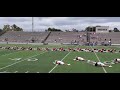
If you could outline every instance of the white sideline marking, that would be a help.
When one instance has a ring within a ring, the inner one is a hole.
[[[9,73],[11,72],[4,71],[2,72],[0,72],[1,73]]]
[[[96,56],[99,62],[101,62],[99,58],[95,52],[94,53]],[[107,72],[103,66],[102,67],[104,72],[107,73]],[[90,46],[92,49],[94,52],[94,48],[93,50],[92,46]]]
[[[6,71],[5,71],[2,73],[11,73]]]
[[[51,73],[58,65],[57,63],[48,73]],[[71,51],[66,55],[65,56],[61,61],[62,61],[73,51]],[[75,49],[77,47],[76,45]],[[78,46],[79,46],[79,45],[78,44]]]
[[[14,63],[1,68],[0,69],[1,70],[5,68],[9,67],[21,62],[33,57],[35,57],[42,54],[47,53],[45,52],[35,55],[32,56],[22,60]]]
[[[39,73],[38,71],[37,73]]]
[[[13,72],[15,73],[19,72],[17,71]]]
[[[30,72],[28,71],[24,72],[26,73]]]

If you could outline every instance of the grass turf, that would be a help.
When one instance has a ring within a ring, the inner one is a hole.
[[[50,73],[105,73],[102,67],[95,67],[87,63],[78,61],[73,61],[73,59],[77,56],[83,57],[83,58],[91,60],[98,61],[98,60],[95,54],[94,53],[86,52],[70,52],[70,53],[67,51],[51,51],[47,52],[43,51],[24,51],[6,50],[0,49],[0,72],[20,73],[47,73],[51,70],[53,71]],[[106,61],[110,61],[114,59],[115,58],[120,58],[120,53],[96,53],[100,60],[102,62]],[[1,46],[13,46],[36,47],[46,47],[51,48],[56,47],[60,47],[69,48],[67,47],[73,48],[77,46],[72,45],[28,45],[12,45],[10,44],[6,45],[2,44]],[[105,66],[105,70],[108,72],[106,73],[120,73],[120,64],[114,64],[112,68],[106,67]],[[55,67],[56,66],[52,63],[56,60],[62,60],[62,58],[65,63],[69,63],[72,65],[68,66],[64,65],[59,65]],[[102,48],[111,49],[109,48],[120,50],[119,46],[115,47],[116,46],[104,47],[99,46],[95,46],[91,48],[96,48],[100,49]],[[80,48],[90,48],[92,47],[86,46],[78,46]],[[36,61],[28,61],[28,59],[39,59]],[[20,58],[20,60],[12,60],[10,59]]]

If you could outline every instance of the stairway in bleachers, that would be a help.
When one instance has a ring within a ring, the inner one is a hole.
[[[48,38],[50,36],[51,32],[49,32],[45,39],[41,42],[44,43],[45,43],[45,42]]]

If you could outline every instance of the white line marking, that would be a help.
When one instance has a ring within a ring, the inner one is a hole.
[[[33,59],[29,59],[26,61],[37,61],[39,59],[35,58],[31,58]]]
[[[1,71],[3,72],[0,72],[1,73],[5,73],[5,71]]]
[[[38,71],[37,73],[39,73]]]
[[[59,65],[57,64],[48,72],[50,73]],[[71,52],[70,52],[68,53],[67,54],[61,61],[63,61],[65,57],[66,58]]]
[[[19,72],[17,71],[13,72],[15,73]]]
[[[32,56],[22,60],[14,63],[1,68],[0,69],[1,70],[8,67],[12,66],[23,61],[27,60],[27,59],[35,57],[42,54],[47,53],[45,52],[35,55]]]
[[[28,71],[24,72],[26,73],[30,72]]]
[[[101,62],[98,56],[95,52],[93,48],[91,47],[93,46],[90,46],[94,52],[94,53],[96,56],[99,62]],[[103,66],[102,67],[104,72],[107,73],[107,72]]]
[[[51,73],[58,65],[57,63],[48,73]],[[73,51],[71,51],[66,55],[65,56],[61,61],[62,61]],[[77,47],[76,45],[75,49]],[[78,44],[78,46],[79,46],[79,45]]]
[[[23,59],[21,58],[15,58],[11,59],[13,58],[8,58],[8,59],[16,61]]]
[[[3,71],[3,73],[9,73],[11,72]]]

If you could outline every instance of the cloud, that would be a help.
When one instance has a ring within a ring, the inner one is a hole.
[[[120,28],[120,17],[34,17],[34,30],[37,31],[43,31],[49,27],[52,27],[64,30],[66,29],[70,29],[75,28],[79,30],[83,30],[84,29],[88,26],[101,25],[106,26],[110,26],[110,29],[114,29],[112,28],[117,27],[119,30]],[[0,28],[4,28],[2,27],[6,24],[13,25],[11,24],[16,24],[18,26],[23,28],[25,32],[26,31],[31,31],[32,29],[32,17],[0,17]]]

